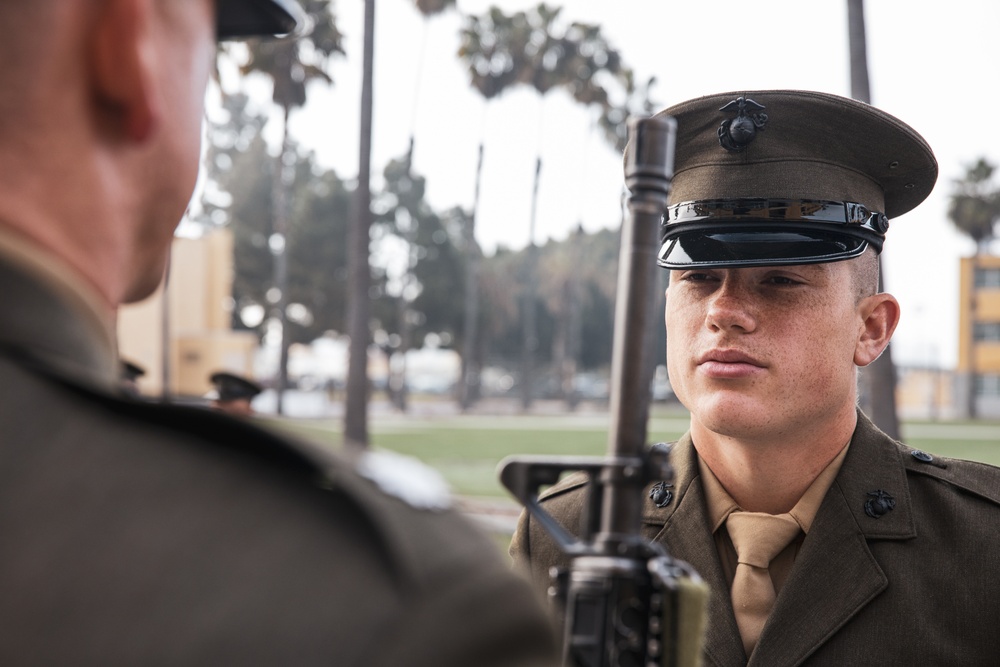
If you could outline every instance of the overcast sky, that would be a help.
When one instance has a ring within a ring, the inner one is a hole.
[[[428,179],[428,199],[435,209],[472,205],[478,145],[484,140],[485,154],[476,237],[488,253],[500,245],[519,248],[528,242],[535,158],[540,154],[543,165],[538,200],[535,242],[564,238],[578,223],[590,231],[619,225],[622,184],[621,159],[592,128],[593,113],[575,105],[560,91],[541,99],[529,89],[512,90],[488,105],[469,87],[467,74],[456,56],[461,21],[456,11],[423,21],[409,0],[377,0],[372,177],[389,161],[406,152],[411,133],[415,138],[414,169]],[[996,74],[1000,61],[1000,3],[995,0],[956,0],[918,3],[911,0],[866,0],[866,17],[872,102],[917,129],[935,150],[941,171],[936,188],[924,204],[892,223],[884,255],[887,288],[901,300],[904,316],[893,345],[896,362],[953,366],[957,357],[958,259],[973,252],[973,243],[953,231],[945,213],[951,184],[980,155],[1000,164],[1000,92]],[[779,88],[809,89],[849,96],[846,0],[613,0],[565,0],[561,19],[597,23],[641,81],[656,76],[652,97],[662,108],[696,96],[727,91]],[[344,178],[354,178],[357,169],[363,6],[361,0],[336,0],[338,28],[345,34],[347,56],[333,64],[334,87],[314,90],[308,107],[292,116],[292,133]],[[462,13],[479,15],[494,3],[509,13],[538,3],[509,0],[458,0]]]

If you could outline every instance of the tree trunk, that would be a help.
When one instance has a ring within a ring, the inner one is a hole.
[[[537,310],[535,280],[536,247],[532,241],[526,248],[525,266],[522,279],[525,286],[525,290],[522,296],[522,348],[521,371],[521,396],[522,410],[526,412],[530,409],[533,401],[535,352],[538,345],[536,329],[536,318]]]
[[[369,292],[371,280],[369,258],[371,216],[370,205],[370,174],[372,123],[373,52],[375,0],[365,0],[363,73],[358,183],[355,195],[355,203],[349,241],[349,268],[350,284],[349,291],[348,330],[350,340],[344,430],[344,445],[363,449],[369,445],[367,422],[368,391],[367,354],[370,336],[369,324],[370,312]]]
[[[577,372],[580,349],[581,321],[581,311],[579,278],[576,269],[572,267],[569,274],[566,289],[565,342],[564,356],[559,366],[561,387],[567,410],[571,412],[575,410],[579,402],[579,397],[575,387],[575,379]],[[578,245],[578,239],[572,237],[569,242],[573,244],[575,250]]]
[[[895,400],[896,380],[896,370],[892,359],[890,343],[879,358],[865,369],[861,375],[862,389],[861,393],[865,404],[865,411],[875,424],[890,437],[900,440],[900,432]],[[868,72],[863,0],[847,0],[850,64],[851,94],[854,99],[871,104],[871,98]],[[880,287],[884,288],[883,271],[880,257],[879,266],[879,277]]]
[[[870,104],[870,88],[868,72],[866,42],[866,32],[864,19],[863,0],[848,0],[848,22],[851,94],[854,99]]]
[[[413,276],[413,228],[405,234],[408,247],[408,257],[406,271],[403,277],[403,288],[397,302],[397,309],[399,321],[400,343],[394,355],[398,354],[397,361],[389,366],[389,387],[393,402],[398,410],[405,413],[408,407],[407,364],[406,355],[412,345],[412,313],[409,302],[406,296],[406,288],[415,280]]]
[[[969,361],[967,378],[966,407],[965,415],[969,420],[978,418],[977,395],[977,371],[976,358],[975,313],[977,312],[978,298],[977,276],[982,245],[977,242],[977,250],[972,260],[972,275],[971,284],[972,288],[971,319],[968,329],[968,339]],[[963,308],[970,306],[963,304]]]
[[[475,224],[478,211],[480,186],[484,151],[483,143],[480,143],[479,150],[473,207],[472,213],[464,230],[465,274],[465,283],[463,319],[463,340],[461,360],[461,373],[459,391],[459,404],[462,411],[467,411],[479,397],[480,372],[476,360],[478,329],[478,315],[479,297],[478,292],[480,249],[475,238]]]
[[[526,259],[524,277],[525,292],[522,315],[523,333],[522,364],[521,378],[522,384],[522,407],[524,411],[529,410],[533,401],[535,352],[538,346],[536,319],[537,302],[536,270],[536,247],[534,243],[537,200],[541,166],[541,159],[539,155],[536,159],[536,164],[529,232],[529,241],[526,251]]]
[[[467,411],[479,399],[480,369],[476,361],[477,340],[478,336],[479,275],[480,250],[475,241],[472,230],[474,223],[474,217],[468,225],[469,229],[467,233],[464,305],[463,318],[463,336],[459,403],[462,411]]]
[[[288,123],[290,107],[285,106],[283,110],[282,143],[277,158],[272,193],[274,222],[273,227],[274,236],[281,240],[271,246],[273,261],[273,281],[279,297],[274,305],[274,316],[279,323],[281,333],[278,372],[278,380],[276,390],[276,410],[279,415],[283,415],[285,392],[288,386],[288,375],[287,371],[289,344],[287,313],[287,300],[288,280],[287,276],[288,226],[287,188],[285,157],[289,149]]]

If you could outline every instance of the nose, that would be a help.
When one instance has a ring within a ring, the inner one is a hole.
[[[706,326],[713,331],[729,332],[730,331],[748,333],[756,330],[757,320],[753,302],[746,290],[741,289],[735,281],[728,277],[722,281],[719,287],[711,296],[709,300],[706,315]]]

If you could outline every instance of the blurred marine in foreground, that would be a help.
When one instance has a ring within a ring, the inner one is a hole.
[[[890,221],[913,209],[932,191],[938,168],[930,147],[911,127],[869,105],[827,94],[799,91],[758,91],[715,95],[686,102],[662,112],[677,122],[674,178],[660,232],[659,265],[671,271],[666,301],[667,359],[672,388],[691,414],[690,429],[671,449],[674,478],[648,485],[641,532],[693,567],[711,587],[703,661],[711,665],[991,665],[1000,653],[1000,591],[994,575],[1000,563],[1000,469],[936,456],[890,440],[857,408],[857,372],[883,353],[901,316],[897,300],[878,289],[878,259]],[[568,559],[539,521],[524,514],[510,549],[543,590],[549,586],[550,567],[566,567]],[[573,476],[542,494],[541,507],[570,531],[587,522],[586,476]]]
[[[447,507],[448,499],[423,473],[366,458],[354,465],[331,459],[216,412],[175,408],[121,399],[113,333],[116,307],[149,295],[163,276],[170,240],[195,185],[204,94],[217,39],[292,32],[298,20],[298,8],[289,0],[0,0],[0,231],[0,628],[0,664],[410,665],[549,665],[553,641],[531,590],[510,573],[493,544]]]

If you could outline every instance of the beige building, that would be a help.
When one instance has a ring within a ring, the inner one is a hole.
[[[230,230],[221,229],[196,239],[174,238],[166,295],[162,288],[143,302],[124,307],[120,310],[118,326],[119,348],[122,358],[135,362],[147,371],[139,380],[139,389],[145,395],[160,396],[166,386],[171,396],[201,396],[213,389],[207,377],[214,371],[226,370],[252,378],[253,356],[257,346],[257,338],[253,333],[232,331],[230,327],[232,304],[233,260],[233,239]]]
[[[901,419],[933,420],[944,419],[953,419],[961,415],[957,407],[955,389],[956,375],[951,369],[902,367],[897,366],[898,378],[896,390],[897,411]]]
[[[966,415],[982,417],[1000,417],[1000,257],[981,254],[973,257],[961,259],[959,310],[959,353],[957,370],[963,381],[963,401]]]

